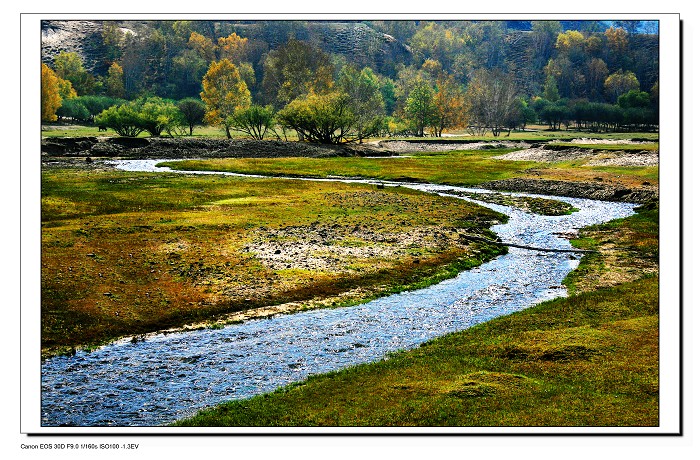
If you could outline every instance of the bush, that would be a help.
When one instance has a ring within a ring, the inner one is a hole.
[[[232,116],[228,117],[227,122],[233,130],[244,132],[254,139],[263,139],[268,131],[273,128],[275,115],[273,107],[269,105],[265,107],[254,105],[248,108],[236,111]]]
[[[144,130],[140,115],[137,109],[130,103],[109,107],[94,119],[98,125],[108,127],[114,129],[120,136],[129,137],[136,137]]]
[[[72,98],[70,99],[66,99],[62,101],[60,106],[56,113],[59,118],[70,118],[79,121],[86,121],[92,116],[83,103],[79,99],[81,98]]]

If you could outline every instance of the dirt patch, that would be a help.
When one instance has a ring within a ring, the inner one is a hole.
[[[280,229],[266,229],[257,231],[252,242],[244,248],[244,252],[252,254],[266,267],[273,270],[308,270],[338,273],[353,272],[364,264],[370,264],[377,268],[383,265],[393,264],[395,260],[411,256],[414,251],[417,261],[420,257],[418,253],[427,250],[437,250],[456,245],[467,249],[459,243],[459,233],[442,228],[419,227],[400,232],[378,232],[368,226],[346,226],[335,224],[288,227]]]
[[[457,150],[480,150],[510,148],[528,148],[530,145],[524,142],[502,141],[504,142],[480,142],[440,141],[421,142],[417,141],[389,140],[381,141],[374,144],[381,149],[395,153],[424,152],[454,151]]]
[[[512,152],[504,155],[492,157],[495,159],[517,161],[533,161],[551,163],[579,160],[587,160],[584,166],[658,166],[658,151],[652,150],[643,153],[638,151],[630,152],[622,150],[616,151],[572,148],[564,149],[551,149],[546,146],[540,146]]]

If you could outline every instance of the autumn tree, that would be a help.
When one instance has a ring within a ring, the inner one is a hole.
[[[462,90],[451,75],[443,74],[437,79],[437,91],[434,96],[434,101],[435,113],[433,119],[433,127],[434,135],[438,137],[442,136],[443,131],[463,126],[466,122],[465,111],[465,102],[464,95]]]
[[[124,77],[123,68],[118,63],[114,62],[110,65],[106,78],[104,80],[104,86],[105,92],[109,97],[122,98],[125,96]]]
[[[635,74],[630,71],[625,71],[619,70],[606,78],[604,84],[604,91],[610,102],[617,102],[618,97],[626,93],[631,90],[638,90],[640,86]]]
[[[188,47],[193,50],[206,62],[211,62],[217,59],[217,48],[215,43],[210,39],[196,32],[191,32],[191,34],[188,43]]]
[[[318,48],[298,40],[289,40],[286,44],[270,52],[265,59],[262,86],[269,102],[277,106],[282,106],[299,97],[307,95],[312,92],[318,95],[328,93],[333,85],[333,67],[329,56]]]
[[[251,95],[236,66],[226,59],[216,62],[212,62],[202,82],[203,90],[200,95],[206,105],[205,122],[211,125],[224,126],[227,138],[231,138],[230,127],[230,118],[239,110],[249,107],[251,102]]]
[[[225,58],[238,65],[246,59],[248,39],[240,37],[234,32],[227,37],[222,37],[218,39],[219,55],[221,59]]]
[[[59,79],[53,70],[45,64],[42,63],[41,72],[41,120],[49,122],[52,121],[56,121],[57,117],[56,113],[61,105],[61,98],[59,94]]]

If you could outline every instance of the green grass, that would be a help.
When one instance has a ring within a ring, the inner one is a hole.
[[[322,177],[335,176],[372,178],[382,180],[425,182],[443,184],[472,186],[488,181],[508,178],[521,173],[530,168],[544,165],[534,162],[493,160],[491,157],[513,151],[512,149],[496,149],[485,151],[462,151],[443,153],[417,154],[401,158],[377,158],[347,157],[331,158],[235,159],[189,160],[174,162],[165,162],[160,164],[179,170],[200,170],[223,171],[247,174],[257,174],[299,177]]]
[[[608,274],[592,268],[601,262],[587,257],[567,282],[580,293],[570,297],[550,301],[429,342],[414,350],[390,354],[385,360],[312,377],[269,394],[226,403],[177,422],[175,426],[539,426],[618,426],[622,427],[657,426],[659,413],[658,357],[658,276],[640,273],[607,287],[599,287]],[[637,256],[652,257],[658,249],[658,211],[651,206],[632,217],[587,229],[577,245],[588,248],[614,246],[611,250],[629,252],[630,245],[639,247]],[[625,256],[604,261],[615,271],[632,260]]]
[[[42,347],[48,353],[68,347],[92,345],[125,335],[135,335],[190,323],[216,321],[221,315],[292,302],[299,308],[325,307],[359,302],[384,294],[437,282],[497,255],[501,248],[480,244],[465,244],[458,238],[461,231],[492,236],[488,227],[505,216],[461,200],[430,195],[404,188],[275,179],[257,179],[154,173],[45,169],[42,174]]]

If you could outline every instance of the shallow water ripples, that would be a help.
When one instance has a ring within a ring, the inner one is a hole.
[[[49,359],[42,365],[42,425],[47,426],[157,426],[194,414],[197,410],[236,398],[245,398],[303,380],[311,374],[322,373],[377,360],[396,350],[415,348],[427,340],[506,314],[526,308],[542,301],[567,295],[560,281],[579,263],[576,255],[510,248],[509,253],[429,288],[397,294],[353,307],[311,311],[251,321],[218,329],[154,335],[143,341],[122,340],[89,353],[80,351],[74,356]],[[485,205],[510,216],[509,223],[492,227],[503,241],[546,248],[570,248],[568,241],[552,234],[633,214],[631,204],[557,198],[569,202],[581,210],[569,216],[536,216],[498,205]],[[407,185],[414,188],[445,193],[446,187]]]

